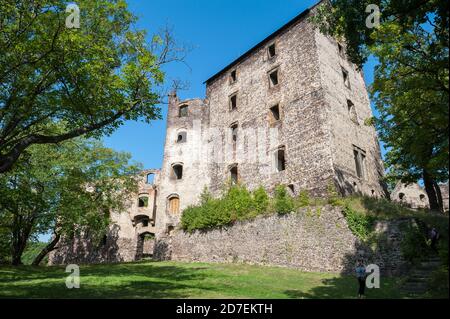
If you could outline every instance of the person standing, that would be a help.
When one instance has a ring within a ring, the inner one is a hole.
[[[366,281],[366,267],[365,267],[362,259],[359,259],[357,263],[356,270],[356,274],[359,286],[358,291],[358,298],[364,298]]]
[[[431,245],[430,245],[432,250],[437,253],[438,251],[436,246],[439,239],[439,233],[436,228],[432,228],[431,233],[430,232]]]

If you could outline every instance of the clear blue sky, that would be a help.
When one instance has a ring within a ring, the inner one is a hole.
[[[181,63],[171,65],[165,69],[168,80],[177,78],[189,82],[189,90],[177,92],[181,98],[205,97],[205,87],[203,82],[304,10],[315,4],[317,0],[283,0],[279,1],[267,0],[240,0],[238,5],[236,1],[212,0],[154,0],[150,1],[134,0],[128,0],[130,10],[139,17],[138,28],[147,30],[149,36],[167,24],[173,28],[174,36],[179,43],[185,43],[193,47],[187,58],[188,67]],[[142,163],[145,168],[160,168],[162,164],[163,150],[164,145],[167,107],[162,105],[164,120],[154,121],[151,125],[137,122],[128,122],[111,136],[104,139],[106,145],[118,151],[131,152],[133,160]],[[371,84],[373,77],[373,62],[369,61],[365,68],[366,83]]]

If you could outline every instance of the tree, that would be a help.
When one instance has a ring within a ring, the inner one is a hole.
[[[77,138],[58,145],[36,145],[29,148],[22,155],[12,171],[0,176],[0,229],[8,229],[11,243],[11,257],[13,265],[21,264],[21,256],[29,240],[39,234],[53,232],[53,239],[36,258],[33,264],[38,264],[50,251],[54,250],[61,237],[70,237],[88,231],[101,237],[105,232],[110,222],[109,215],[111,211],[121,211],[130,193],[135,192],[137,183],[135,179],[139,167],[128,164],[129,155],[115,152],[102,146],[99,142]]]
[[[66,12],[67,5],[73,1],[65,0],[26,0],[20,1],[0,0],[0,108],[0,174],[8,171],[27,148],[35,144],[57,143],[79,136],[97,137],[104,134],[110,134],[126,120],[142,120],[148,122],[161,117],[158,105],[162,96],[161,86],[164,80],[164,74],[161,68],[165,63],[183,59],[184,50],[176,47],[169,31],[165,30],[161,35],[155,35],[150,43],[146,43],[146,33],[135,28],[136,17],[130,13],[124,0],[77,0],[80,12],[80,28],[68,28],[65,23],[70,14]]]
[[[449,109],[449,73],[448,58],[449,33],[448,3],[446,0],[380,1],[335,0],[330,2],[332,10],[325,4],[314,19],[324,33],[345,39],[349,58],[361,67],[369,55],[373,55],[379,63],[375,68],[374,82],[370,89],[371,96],[380,115],[371,121],[378,129],[381,139],[387,146],[386,162],[388,170],[388,178],[408,183],[422,179],[430,202],[430,208],[434,210],[442,210],[442,200],[438,183],[448,181],[449,171],[448,163],[449,157],[449,125],[448,121]],[[365,9],[368,4],[375,4],[379,6],[381,14],[381,24],[376,28],[368,28],[366,24],[367,14]]]

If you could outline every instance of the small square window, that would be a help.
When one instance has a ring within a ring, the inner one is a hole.
[[[237,109],[237,94],[232,94],[234,95],[230,96],[230,109],[233,110]]]
[[[179,112],[179,117],[187,117],[188,115],[188,105],[182,105],[181,107],[180,105]]]
[[[230,77],[230,82],[231,84],[236,82],[237,80],[237,72],[238,71],[234,70],[232,72],[231,70]]]
[[[279,83],[279,78],[278,69],[275,69],[269,73],[269,76],[270,86],[273,87],[277,86]]]
[[[279,121],[281,117],[280,116],[280,111],[278,103],[277,105],[271,107],[270,110],[270,115],[272,122],[274,122]]]
[[[269,45],[268,50],[268,57],[271,58],[275,57],[277,53],[276,50],[276,46],[274,42],[273,44]]]

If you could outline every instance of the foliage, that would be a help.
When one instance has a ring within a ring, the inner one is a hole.
[[[20,259],[28,241],[37,235],[52,232],[59,235],[66,235],[79,234],[89,229],[94,236],[101,237],[109,224],[109,213],[115,210],[120,212],[129,193],[136,191],[136,181],[135,176],[139,170],[138,166],[128,164],[129,154],[117,153],[110,149],[104,147],[96,141],[77,138],[55,145],[35,145],[29,148],[21,157],[12,171],[0,175],[0,226],[8,231],[10,237],[13,254],[12,259],[13,264],[21,264]]]
[[[257,213],[259,214],[263,214],[268,209],[269,205],[269,197],[267,193],[264,188],[260,185],[253,193],[254,207]]]
[[[415,263],[419,261],[430,254],[430,250],[427,241],[426,235],[415,225],[409,225],[404,231],[405,235],[401,243],[401,248],[402,254],[405,259],[410,262]]]
[[[22,261],[24,265],[31,265],[34,260],[39,253],[47,246],[47,243],[39,242],[29,242],[26,248],[23,253],[22,257]],[[42,264],[45,265],[48,263],[48,257],[47,255],[44,259]]]
[[[343,206],[344,204],[342,197],[340,196],[339,195],[336,189],[334,182],[330,181],[327,186],[327,196],[328,204],[332,205],[333,206]]]
[[[181,222],[182,228],[191,233],[195,230],[202,230],[220,227],[229,225],[235,222],[250,219],[265,213],[269,206],[270,202],[269,198],[263,187],[259,187],[251,193],[243,186],[239,185],[230,185],[228,189],[220,199],[213,198],[206,187],[200,196],[200,204],[196,206],[191,206],[184,210],[182,215]]]
[[[66,7],[74,1],[66,0],[14,1],[10,0],[0,0],[0,52],[0,76],[2,83],[0,91],[0,172],[8,171],[24,150],[34,144],[55,143],[86,134],[92,137],[110,134],[127,120],[142,120],[146,122],[161,118],[161,111],[157,105],[163,96],[162,87],[165,73],[160,69],[165,63],[182,59],[183,49],[175,47],[173,39],[168,31],[153,36],[150,42],[146,42],[146,32],[136,28],[137,18],[128,9],[125,0],[76,0],[81,12],[79,29],[65,27],[67,16]],[[64,123],[64,130],[59,129]]]
[[[281,185],[280,185],[276,187],[275,192],[274,200],[275,202],[274,204],[276,212],[280,214],[287,214],[293,212],[295,209],[294,201],[292,197],[288,194],[285,186]]]
[[[310,206],[311,204],[310,196],[309,195],[308,191],[304,190],[300,191],[300,192],[296,201],[298,207],[303,207]]]
[[[432,298],[443,298],[448,299],[449,295],[449,272],[448,265],[440,267],[436,270],[432,272],[431,277],[429,283],[429,288],[428,292]]]
[[[349,228],[355,236],[364,241],[368,239],[371,234],[373,230],[374,222],[375,221],[373,216],[367,215],[354,210],[348,205],[346,205],[343,210],[343,214],[346,219]]]

